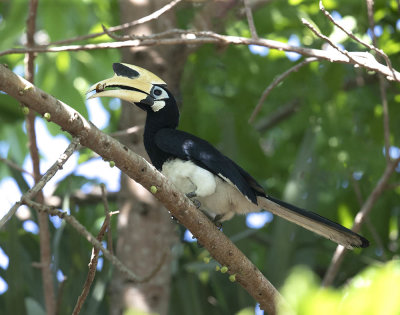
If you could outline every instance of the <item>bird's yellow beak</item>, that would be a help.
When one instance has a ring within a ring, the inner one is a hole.
[[[147,70],[137,66],[121,63],[113,63],[113,69],[116,74],[112,77],[99,82],[90,87],[87,94],[93,91],[97,92],[87,98],[89,99],[97,97],[112,97],[119,98],[126,101],[134,103],[153,103],[150,94],[155,85],[166,85],[165,82],[155,75]]]

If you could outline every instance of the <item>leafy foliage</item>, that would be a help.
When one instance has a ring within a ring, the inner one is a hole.
[[[355,314],[370,315],[383,313],[386,314],[398,314],[400,307],[399,291],[400,269],[399,261],[395,260],[381,266],[374,265],[367,268],[352,279],[347,285],[337,289],[333,289],[329,288],[321,289],[318,277],[306,267],[302,266],[298,266],[293,269],[287,279],[282,289],[282,293],[289,304],[281,306],[279,314],[305,314],[309,315],[325,313],[326,314]]]

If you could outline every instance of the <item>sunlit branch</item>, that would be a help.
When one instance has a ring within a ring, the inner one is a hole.
[[[16,48],[0,52],[0,56],[11,54],[20,54],[30,52],[44,53],[49,52],[73,51],[106,49],[112,49],[128,47],[140,47],[170,45],[199,45],[208,44],[231,45],[257,45],[274,49],[299,53],[304,56],[313,57],[331,62],[335,62],[353,64],[385,75],[388,80],[399,80],[400,75],[396,70],[394,77],[393,72],[387,66],[380,63],[369,52],[346,52],[346,55],[341,52],[323,50],[294,46],[274,40],[264,39],[255,39],[243,37],[222,35],[212,32],[195,32],[179,30],[182,33],[191,34],[183,36],[170,38],[154,38],[153,34],[148,37],[144,36],[140,38],[118,42],[108,42],[95,44],[75,45],[70,45],[55,47]]]

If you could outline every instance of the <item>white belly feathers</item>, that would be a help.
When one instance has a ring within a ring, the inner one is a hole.
[[[178,159],[173,159],[163,164],[162,173],[182,192],[186,194],[193,192],[197,193],[195,198],[201,203],[201,210],[205,211],[213,217],[216,215],[222,215],[221,221],[229,220],[237,213],[245,213],[259,211],[259,207],[251,202],[231,183],[223,180],[219,177],[189,161],[185,161]]]

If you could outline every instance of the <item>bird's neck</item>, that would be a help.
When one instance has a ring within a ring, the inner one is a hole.
[[[160,170],[163,163],[171,157],[167,154],[158,148],[155,143],[155,137],[158,131],[165,128],[175,129],[178,127],[179,119],[179,111],[177,106],[172,106],[169,104],[162,109],[156,112],[148,111],[146,121],[144,133],[144,144],[146,151],[155,167]]]

